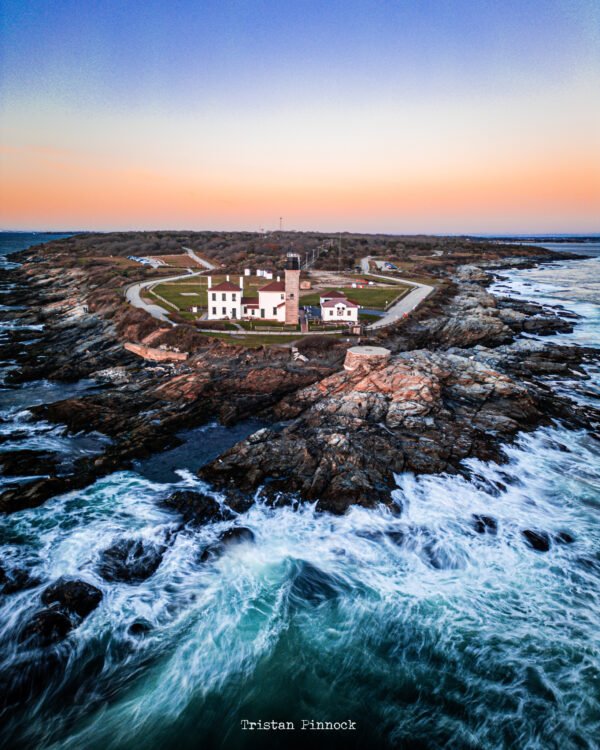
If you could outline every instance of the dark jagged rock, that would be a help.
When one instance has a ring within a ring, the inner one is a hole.
[[[19,635],[19,642],[34,646],[47,646],[59,642],[65,638],[73,628],[74,624],[70,618],[63,612],[58,609],[51,608],[40,611],[36,613],[26,622]]]
[[[550,537],[548,533],[541,531],[527,529],[520,532],[525,539],[529,546],[537,551],[545,552],[549,550],[551,545],[550,542]]]
[[[480,534],[490,534],[495,536],[497,534],[498,526],[496,519],[487,515],[473,514],[472,519],[472,525],[475,531]]]
[[[157,544],[151,541],[139,539],[122,539],[117,541],[103,552],[98,567],[99,574],[106,580],[111,581],[133,583],[144,581],[155,573],[161,563],[167,546]]]
[[[103,597],[102,591],[96,587],[84,581],[61,578],[44,590],[41,596],[42,603],[48,606],[56,606],[66,613],[84,618],[98,607]]]
[[[22,568],[6,568],[0,564],[0,592],[7,595],[38,586],[41,580],[33,576],[26,570]]]
[[[185,522],[196,524],[204,524],[215,521],[225,520],[233,515],[227,511],[222,509],[218,502],[211,496],[203,493],[186,490],[180,490],[171,495],[164,501],[164,505],[178,512],[182,515]]]
[[[56,473],[60,460],[59,456],[49,452],[41,450],[22,449],[24,450],[13,450],[0,453],[0,472],[7,476],[31,476],[35,475],[48,474],[52,475]]]

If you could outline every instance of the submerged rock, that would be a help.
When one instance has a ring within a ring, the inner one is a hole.
[[[206,547],[202,552],[199,559],[203,562],[220,557],[225,552],[227,547],[247,542],[253,542],[255,539],[255,535],[249,528],[242,526],[235,526],[226,530],[219,535],[218,541]]]
[[[215,521],[225,520],[233,515],[227,511],[223,511],[218,502],[211,496],[200,492],[185,490],[179,490],[164,500],[164,505],[178,512],[182,515],[185,522],[197,524],[204,524]]]
[[[138,637],[145,635],[152,630],[151,624],[144,620],[136,620],[130,624],[127,631],[130,635]]]
[[[102,591],[96,587],[84,581],[61,578],[44,590],[41,596],[42,601],[46,606],[58,605],[62,611],[84,618],[97,608],[103,597]]]
[[[538,551],[547,552],[550,548],[550,538],[548,533],[541,531],[527,529],[520,532],[530,547]]]
[[[63,640],[74,627],[73,621],[63,612],[58,609],[50,608],[35,613],[26,623],[19,634],[19,642],[28,644],[34,646],[48,646]]]
[[[255,539],[255,535],[249,528],[242,526],[235,526],[225,531],[220,535],[220,539],[223,544],[228,545],[236,544],[244,542],[253,542]]]
[[[406,540],[407,535],[405,531],[400,529],[401,530],[390,530],[385,532],[386,537],[396,545],[398,546],[402,546]]]
[[[40,581],[37,577],[33,576],[26,570],[22,568],[6,568],[0,564],[0,593],[7,594],[16,593],[33,587],[39,585]]]
[[[290,599],[292,603],[318,605],[336,598],[342,593],[345,587],[340,579],[324,571],[307,561],[303,560],[297,562],[297,568],[290,591]]]
[[[108,581],[135,583],[143,581],[153,575],[161,564],[166,549],[166,545],[160,545],[151,541],[139,539],[122,539],[117,541],[110,547],[103,551],[98,569],[101,576]]]
[[[567,531],[561,531],[554,535],[554,539],[558,544],[569,545],[575,543],[575,537]]]
[[[480,534],[484,534],[497,535],[498,524],[496,519],[490,516],[479,514],[473,514],[472,519],[472,525],[475,531]]]

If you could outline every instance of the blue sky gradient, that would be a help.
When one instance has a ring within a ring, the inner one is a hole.
[[[15,156],[32,148],[68,152],[86,168],[107,159],[145,169],[186,191],[191,188],[181,153],[184,144],[200,185],[214,180],[219,156],[223,180],[218,189],[225,195],[230,187],[232,211],[214,213],[214,220],[238,226],[254,219],[247,214],[236,219],[235,208],[245,189],[265,192],[265,211],[271,211],[269,194],[290,193],[281,209],[321,228],[329,225],[321,211],[311,219],[310,209],[294,212],[290,200],[302,204],[300,193],[310,185],[308,163],[314,154],[313,179],[323,178],[319,167],[327,160],[328,175],[337,170],[344,186],[364,175],[373,196],[388,188],[393,170],[406,181],[398,195],[398,231],[405,229],[410,210],[402,207],[404,191],[440,164],[440,178],[460,188],[460,168],[441,163],[439,154],[460,150],[467,179],[477,164],[482,173],[499,171],[499,186],[505,184],[507,159],[513,158],[517,176],[526,160],[576,165],[581,158],[593,173],[598,167],[596,127],[600,130],[600,3],[587,0],[506,1],[456,0],[281,2],[250,0],[117,2],[113,0],[0,0],[0,106],[2,142],[9,155],[6,174],[33,169]],[[432,231],[459,225],[487,230],[481,205],[471,217],[466,204],[430,216]],[[358,225],[375,230],[377,220],[394,227],[393,204],[378,216],[368,205],[364,217],[356,217],[354,202],[346,212]],[[564,231],[590,224],[589,206],[578,213],[566,205]],[[343,196],[339,190],[330,215],[333,223],[344,219]],[[544,212],[540,205],[531,211],[532,226],[514,229],[537,231]],[[163,223],[182,219],[166,205]],[[111,224],[110,212],[96,216],[103,226]],[[488,132],[489,149],[478,143],[485,128]],[[197,220],[210,222],[212,213],[203,211]],[[130,134],[139,131],[145,151]],[[556,222],[556,200],[547,204]],[[262,163],[270,181],[255,171]],[[414,227],[429,216],[423,209]],[[590,190],[595,190],[596,178],[589,174]],[[398,147],[390,121],[397,124]],[[40,207],[32,202],[31,221]],[[78,216],[65,210],[64,220]],[[498,223],[492,210],[488,224]],[[515,222],[528,219],[515,213]]]

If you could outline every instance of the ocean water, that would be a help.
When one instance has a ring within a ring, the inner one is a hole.
[[[0,518],[3,563],[26,565],[41,581],[38,587],[0,598],[0,694],[7,706],[1,716],[4,745],[24,748],[121,749],[289,747],[286,732],[242,731],[240,721],[357,721],[357,730],[345,732],[307,731],[295,735],[309,747],[355,747],[540,749],[597,748],[600,729],[600,445],[591,435],[554,425],[523,436],[506,448],[507,462],[501,465],[470,460],[471,477],[398,475],[394,495],[403,513],[354,508],[342,518],[316,514],[313,507],[273,509],[257,503],[238,519],[198,529],[179,529],[180,519],[160,504],[176,488],[212,489],[195,478],[192,444],[166,461],[164,477],[134,471],[111,474],[82,491],[55,498],[39,508]],[[581,315],[573,334],[556,335],[556,340],[600,347],[600,307],[592,289],[600,278],[600,258],[592,258],[582,278],[580,262],[566,261],[542,268],[500,274],[493,291],[558,304]],[[14,637],[21,623],[37,609],[42,588],[62,575],[79,577],[103,589],[103,602],[58,648],[41,651],[23,649]],[[105,582],[98,572],[99,557],[115,538],[171,539],[159,569],[147,581],[135,584]],[[234,522],[252,529],[256,541],[232,547],[219,559],[201,562],[201,551]],[[553,543],[548,553],[535,552],[524,542],[524,528],[572,535],[573,544]],[[6,428],[27,422],[27,393],[19,402],[1,406]],[[576,398],[593,400],[600,381],[593,370],[591,382],[572,381],[571,390]],[[473,514],[491,515],[498,523],[497,535],[475,533]],[[210,428],[193,434],[200,454],[212,440]],[[130,635],[128,626],[141,619],[150,628],[144,637]]]

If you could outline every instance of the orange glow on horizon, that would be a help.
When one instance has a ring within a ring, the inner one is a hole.
[[[600,170],[591,168],[589,158],[549,165],[534,162],[513,168],[486,165],[457,174],[441,174],[438,178],[405,175],[396,180],[369,175],[362,181],[310,179],[305,176],[284,185],[279,179],[258,176],[251,182],[223,174],[217,177],[180,175],[97,163],[80,163],[51,150],[24,152],[6,148],[0,151],[3,177],[0,186],[1,223],[4,228],[28,228],[35,216],[36,228],[60,228],[256,228],[272,216],[284,215],[289,229],[342,229],[378,231],[378,227],[394,227],[394,231],[511,231],[558,215],[564,224],[576,223],[594,226],[600,204]],[[471,216],[471,226],[457,226],[457,217]]]

